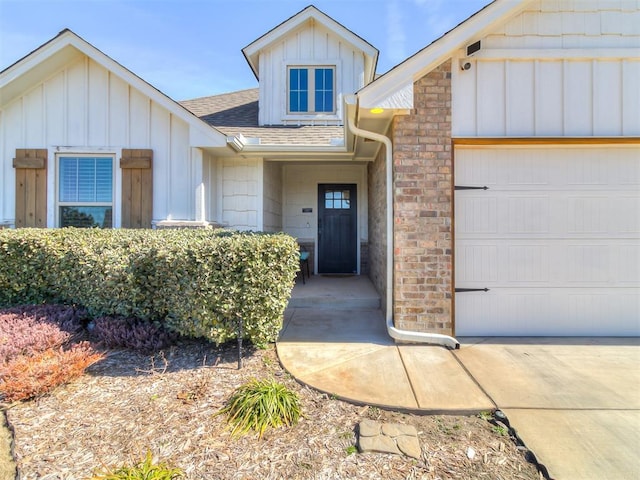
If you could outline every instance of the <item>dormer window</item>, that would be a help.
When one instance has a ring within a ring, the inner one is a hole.
[[[335,113],[335,66],[292,66],[288,68],[288,114],[306,114],[327,113],[331,114]]]

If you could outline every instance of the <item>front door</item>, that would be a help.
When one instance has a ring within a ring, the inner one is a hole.
[[[352,184],[320,184],[318,191],[318,273],[329,273],[350,274],[357,273],[357,218],[356,185]]]

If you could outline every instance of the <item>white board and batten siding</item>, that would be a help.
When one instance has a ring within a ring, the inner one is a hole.
[[[452,134],[457,137],[546,136],[640,136],[640,6],[637,1],[609,1],[581,0],[577,1],[531,1],[526,10],[482,38],[480,51],[469,57],[461,55],[454,59]],[[468,71],[459,67],[469,62]]]
[[[263,199],[263,230],[269,232],[281,232],[283,229],[283,221],[282,217],[283,207],[283,183],[282,164],[275,162],[265,162],[263,170],[264,186]]]
[[[456,293],[456,335],[526,335],[617,336],[640,335],[640,158],[637,147],[623,146],[591,147],[537,147],[456,148],[455,167],[456,185],[487,186],[488,190],[455,191],[455,268],[456,288],[479,289],[488,288],[489,292]]]
[[[85,56],[71,63],[34,86],[0,109],[0,129],[2,164],[0,175],[0,220],[11,223],[15,214],[15,175],[11,160],[15,155],[16,148],[45,148],[49,149],[48,188],[48,226],[55,227],[55,153],[104,153],[113,154],[117,166],[122,148],[149,148],[153,150],[153,219],[193,219],[195,208],[195,194],[184,194],[193,191],[192,167],[190,143],[190,126],[144,94],[104,67]],[[114,224],[119,226],[120,170],[115,167],[114,186]]]
[[[306,23],[304,27],[296,30],[260,53],[259,61],[260,96],[259,125],[275,125],[304,123],[329,124],[342,124],[343,119],[342,104],[342,95],[354,93],[364,86],[365,64],[364,53],[320,24],[316,23]],[[287,66],[335,66],[335,74],[336,110],[335,114],[319,114],[310,119],[308,115],[300,116],[287,114]]]
[[[606,141],[602,138],[640,137],[640,4],[636,1],[530,1],[523,12],[481,37],[481,50],[468,58],[462,53],[454,60],[452,74],[452,131],[455,138],[495,137],[491,145],[456,145],[454,172],[456,186],[489,187],[485,190],[455,190],[455,285],[457,290],[455,304],[455,335],[538,336],[619,336],[640,335],[640,146]],[[506,140],[514,137],[532,138],[559,138],[558,142],[534,145]],[[563,142],[562,137],[600,138],[599,143]]]

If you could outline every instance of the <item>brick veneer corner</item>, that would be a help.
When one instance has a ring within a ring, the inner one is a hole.
[[[453,180],[451,130],[451,61],[447,62],[414,83],[414,108],[409,115],[396,117],[393,124],[392,133],[394,148],[394,315],[396,327],[409,330],[452,335],[452,293],[453,283],[452,260],[452,184]]]

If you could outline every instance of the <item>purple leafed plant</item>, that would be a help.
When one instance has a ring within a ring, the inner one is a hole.
[[[71,340],[73,336],[81,332],[86,316],[86,312],[69,306],[49,305],[32,305],[0,310],[0,363],[6,363],[19,355],[32,355],[53,348],[59,347]]]
[[[125,348],[137,350],[143,353],[149,353],[157,351],[172,345],[178,338],[177,334],[169,331],[155,323],[134,318],[112,317],[98,317],[91,325],[91,335],[102,343],[108,348]]]

